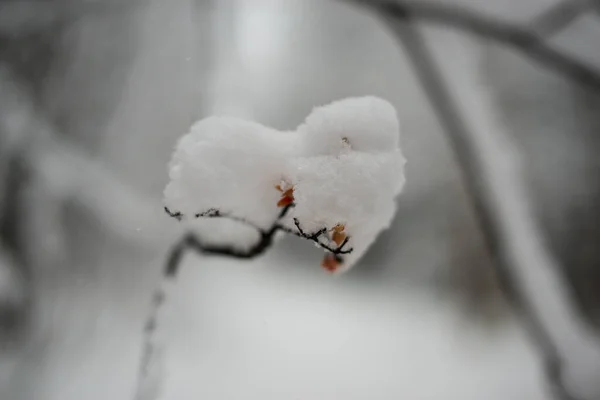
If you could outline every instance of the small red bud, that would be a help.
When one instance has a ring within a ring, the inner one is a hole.
[[[321,265],[327,271],[332,273],[336,271],[341,265],[338,259],[334,254],[329,253],[325,255]]]

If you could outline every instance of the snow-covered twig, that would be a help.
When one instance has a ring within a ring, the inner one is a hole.
[[[151,310],[144,326],[143,335],[143,346],[141,352],[141,360],[138,372],[134,400],[153,400],[159,397],[159,392],[161,388],[162,372],[161,368],[160,345],[157,335],[157,329],[160,317],[160,312],[170,287],[172,275],[165,274],[166,279],[161,282],[161,286],[154,291],[151,304]]]
[[[188,222],[197,219],[221,219],[243,224],[246,231],[255,231],[254,242],[242,246],[233,239],[233,244],[224,244],[215,239],[216,233],[210,232],[207,237],[190,232],[174,245],[167,258],[161,284],[172,282],[178,273],[183,256],[188,250],[207,255],[219,255],[243,259],[250,259],[261,255],[272,246],[278,233],[286,233],[311,241],[327,252],[321,266],[331,273],[345,271],[355,263],[374,241],[380,232],[388,227],[395,212],[395,198],[403,189],[405,160],[400,150],[399,137],[400,126],[394,107],[386,101],[372,96],[340,100],[314,109],[296,131],[280,132],[254,122],[228,117],[209,117],[193,124],[189,132],[179,139],[169,166],[170,181],[165,189],[165,212],[174,219]],[[144,332],[144,342],[138,394],[152,383],[146,372],[153,361],[148,355],[154,352],[154,329]],[[147,326],[155,326],[159,302],[153,301]],[[153,298],[164,299],[164,291],[161,286]]]
[[[338,255],[352,253],[352,248],[344,250],[345,245],[349,242],[349,237],[346,237],[338,247],[334,248],[318,239],[328,231],[325,227],[313,233],[306,233],[302,228],[298,219],[294,218],[294,223],[296,230],[291,229],[284,225],[279,223],[274,224],[270,229],[265,230],[254,223],[244,218],[238,217],[228,213],[222,213],[219,209],[212,208],[208,210],[195,215],[196,218],[225,218],[248,225],[258,231],[262,237],[268,236],[272,229],[290,234],[312,241],[319,247],[332,253]],[[236,255],[241,251],[237,250],[224,251],[225,248],[221,248],[221,251],[201,250],[200,253],[206,253],[227,255],[239,258],[251,258],[255,255],[248,256],[246,255],[242,256]],[[164,207],[165,212],[171,217],[181,221],[182,215],[180,212],[172,212],[168,207]],[[197,243],[189,247],[201,248],[198,239],[192,238],[181,240],[190,243],[194,242]],[[295,205],[291,204],[283,209],[283,213],[279,220],[287,214],[287,210]],[[206,248],[215,248],[215,246],[203,246]]]
[[[337,255],[344,254],[348,254],[352,252],[352,248],[344,250],[345,245],[349,242],[349,237],[345,238],[340,245],[335,248],[333,248],[321,242],[318,238],[327,232],[326,228],[323,228],[314,233],[310,234],[305,232],[302,228],[298,219],[294,217],[294,224],[297,228],[297,232],[291,231],[287,231],[298,236],[306,239],[312,241],[320,247],[328,251],[333,254]]]
[[[201,242],[190,235],[183,242],[203,253],[228,255],[240,258],[253,257],[258,250],[263,251],[276,232],[289,233],[312,241],[319,247],[329,252],[321,266],[332,272],[346,270],[356,263],[382,230],[388,227],[395,212],[395,198],[403,189],[405,160],[400,150],[399,136],[400,126],[395,108],[387,101],[371,96],[339,100],[313,109],[302,124],[292,131],[282,132],[255,122],[229,117],[208,117],[193,124],[189,131],[178,140],[169,167],[169,181],[163,194],[167,213],[177,220],[192,221],[196,218],[226,219],[242,223],[256,230],[260,237],[249,252],[241,249],[237,241],[235,246],[207,245],[206,241],[216,239],[212,233]],[[275,218],[282,206],[289,215]],[[335,262],[344,258],[343,266]]]
[[[544,36],[530,29],[477,12],[460,7],[419,0],[341,0],[348,3],[355,3],[366,7],[370,7],[390,17],[404,19],[408,18],[423,23],[434,23],[460,29],[473,34],[505,44],[517,50],[536,61],[541,67],[553,70],[557,73],[585,87],[600,91],[600,71],[553,48],[546,44]]]

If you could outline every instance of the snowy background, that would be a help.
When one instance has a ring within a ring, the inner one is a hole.
[[[172,291],[159,329],[164,351],[161,400],[300,399],[432,399],[550,399],[536,349],[502,299],[446,138],[400,47],[381,21],[362,9],[332,0],[96,0],[0,0],[0,400],[133,400],[142,345],[143,324],[169,248],[184,232],[162,212],[162,191],[167,180],[166,165],[176,140],[196,119],[213,114],[227,114],[259,121],[279,129],[293,129],[317,105],[350,95],[378,95],[395,104],[401,120],[403,151],[407,159],[407,182],[392,229],[384,233],[353,271],[333,278],[318,267],[322,253],[299,239],[286,239],[265,256],[250,262],[188,255]],[[600,226],[599,95],[575,86],[500,46],[443,28],[426,28],[426,36],[463,109],[477,123],[480,96],[494,100],[495,127],[510,136],[523,157],[524,177],[547,247],[559,260],[582,319],[597,327],[600,304]],[[559,48],[600,68],[600,19],[590,12],[551,39]],[[555,0],[444,0],[524,24],[552,4]],[[587,370],[587,377],[598,378],[600,371]]]

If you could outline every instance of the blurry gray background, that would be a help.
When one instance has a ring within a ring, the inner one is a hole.
[[[535,351],[502,299],[444,134],[400,47],[378,19],[363,10],[336,1],[316,0],[96,0],[0,1],[0,400],[133,399],[141,347],[142,326],[168,249],[184,232],[162,212],[161,199],[167,164],[174,142],[194,120],[215,113],[249,118],[281,129],[294,128],[316,106],[345,96],[374,94],[394,103],[401,119],[403,151],[408,159],[407,182],[393,227],[382,235],[362,262],[346,275],[333,278],[318,268],[321,253],[308,243],[291,238],[279,243],[269,254],[251,262],[187,256],[159,331],[165,347],[162,399],[462,399],[545,399],[549,397]],[[492,98],[499,127],[509,134],[523,154],[525,178],[546,243],[559,261],[582,314],[594,326],[600,309],[599,196],[600,98],[502,47],[445,28],[424,29],[446,76],[466,105],[480,94]],[[600,67],[600,20],[591,15],[582,17],[551,40],[571,54]],[[523,24],[552,4],[554,0],[446,0]]]

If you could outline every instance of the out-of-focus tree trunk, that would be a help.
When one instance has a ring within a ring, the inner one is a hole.
[[[572,293],[577,300],[583,313],[596,324],[600,323],[600,251],[596,245],[600,239],[600,161],[597,155],[600,150],[600,115],[600,94],[577,87],[554,74],[542,70],[523,57],[496,46],[490,46],[485,54],[482,66],[483,80],[495,99],[501,122],[505,125],[522,152],[526,180],[536,216],[543,228],[547,245],[559,260],[565,277],[572,286]],[[571,53],[600,68],[600,54],[597,50],[600,39],[600,22],[588,16],[580,19],[552,40]]]

